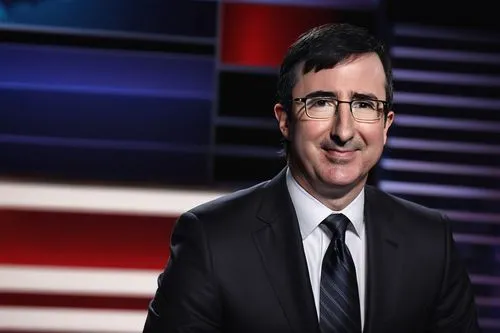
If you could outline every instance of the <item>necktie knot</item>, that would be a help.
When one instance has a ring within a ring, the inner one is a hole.
[[[344,243],[345,241],[345,234],[349,221],[349,219],[343,214],[330,214],[322,223],[332,232],[333,236],[333,239],[341,239]]]

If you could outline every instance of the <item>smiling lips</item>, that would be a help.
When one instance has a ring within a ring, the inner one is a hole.
[[[348,160],[353,158],[356,152],[356,150],[352,150],[332,149],[324,149],[325,152],[327,156],[336,159]]]

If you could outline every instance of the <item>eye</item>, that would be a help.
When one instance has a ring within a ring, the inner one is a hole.
[[[372,100],[357,100],[352,102],[352,107],[358,109],[362,109],[377,110],[377,102]]]
[[[310,108],[318,108],[329,107],[333,105],[334,105],[334,103],[331,99],[322,97],[318,97],[316,98],[312,98],[307,101],[307,107]]]

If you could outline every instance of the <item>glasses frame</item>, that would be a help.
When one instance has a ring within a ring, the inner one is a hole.
[[[374,122],[380,120],[383,114],[385,117],[388,113],[388,102],[386,101],[375,99],[370,98],[362,99],[361,100],[367,100],[375,102],[382,103],[383,107],[380,111],[377,110],[379,117],[376,119],[370,120],[360,119],[355,117],[352,110],[352,103],[361,101],[360,99],[356,99],[349,101],[345,101],[339,100],[330,96],[323,96],[331,100],[336,101],[337,105],[333,114],[334,117],[336,115],[340,104],[344,103],[349,105],[349,109],[353,118],[359,122]],[[312,96],[308,97],[300,97],[291,99],[294,102],[300,102],[304,104],[305,113],[309,118],[317,120],[324,120],[330,118],[319,118],[311,117],[308,112],[307,103],[308,99],[322,97],[320,96]]]

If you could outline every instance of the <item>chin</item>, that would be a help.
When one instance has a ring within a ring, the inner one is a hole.
[[[330,187],[345,188],[347,188],[352,187],[355,182],[356,184],[356,181],[352,180],[340,180],[334,179],[336,180],[330,180],[330,179],[324,182]]]
[[[323,183],[324,183],[330,186],[337,187],[347,187],[353,184],[358,182],[359,178],[358,177],[350,176],[343,176],[339,177],[339,176],[334,177],[330,177],[326,176],[328,177],[323,177]]]
[[[341,168],[336,168],[328,170],[322,174],[322,180],[327,186],[336,187],[354,187],[366,178],[366,176],[364,176],[359,172],[355,172],[352,167],[345,166]]]

